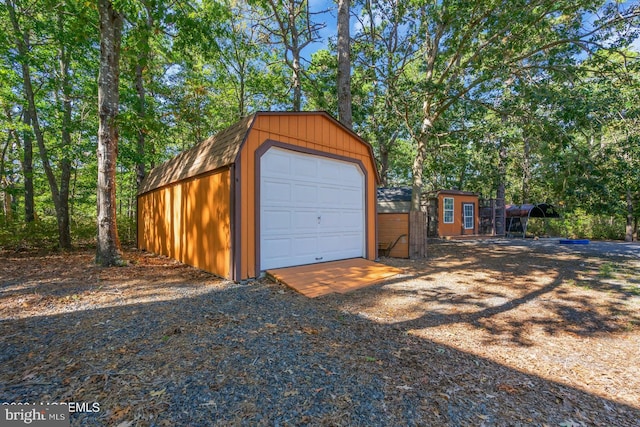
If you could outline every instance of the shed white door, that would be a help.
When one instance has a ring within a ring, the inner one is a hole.
[[[364,174],[356,164],[320,156],[305,154],[280,148],[272,147],[260,159],[260,266],[261,270],[365,256],[365,191]]]

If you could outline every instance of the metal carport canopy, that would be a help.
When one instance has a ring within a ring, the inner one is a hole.
[[[559,218],[560,216],[558,212],[553,205],[545,203],[538,204],[507,205],[506,206],[506,214],[507,218],[513,218],[517,217],[524,218]]]

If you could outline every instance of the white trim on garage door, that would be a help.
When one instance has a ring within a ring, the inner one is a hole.
[[[360,257],[365,257],[365,175],[357,164],[316,155],[306,154],[273,146],[260,157],[260,264],[261,270]]]

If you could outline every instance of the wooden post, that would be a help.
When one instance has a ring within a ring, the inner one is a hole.
[[[409,255],[410,259],[417,259],[426,258],[427,252],[427,213],[420,211],[409,211]]]

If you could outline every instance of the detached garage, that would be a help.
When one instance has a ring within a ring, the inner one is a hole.
[[[170,257],[229,279],[241,280],[258,276],[263,270],[352,258],[376,259],[376,195],[377,175],[371,146],[325,112],[260,112],[248,117],[152,170],[143,182],[138,197],[138,247]]]

